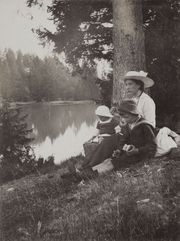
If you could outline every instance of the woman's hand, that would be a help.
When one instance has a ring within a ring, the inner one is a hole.
[[[98,142],[101,143],[104,139],[104,137],[100,136],[98,138]]]
[[[128,145],[126,146],[126,150],[125,150],[127,155],[130,156],[138,154],[139,151],[138,148],[137,148],[133,145]]]
[[[122,127],[126,125],[127,124],[124,118],[120,118],[119,122],[119,126]]]
[[[110,113],[113,115],[118,113],[118,111],[117,107],[113,106],[112,106],[110,110]]]
[[[125,144],[122,149],[122,150],[126,152],[131,150],[129,149],[132,149],[133,147],[133,145],[131,145]]]
[[[113,158],[119,158],[122,153],[122,151],[118,149],[114,151],[112,155]]]

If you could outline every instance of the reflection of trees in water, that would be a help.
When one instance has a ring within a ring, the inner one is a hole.
[[[38,133],[37,136],[34,134],[36,139],[35,139],[34,143],[40,143],[44,141],[48,136],[52,141],[60,135],[63,135],[68,127],[74,127],[74,132],[77,133],[84,122],[90,127],[94,124],[96,118],[94,113],[95,109],[95,105],[91,104],[87,104],[57,105],[52,106],[47,104],[35,104],[25,108],[29,115],[28,120],[30,127],[33,123],[35,131],[36,129]]]

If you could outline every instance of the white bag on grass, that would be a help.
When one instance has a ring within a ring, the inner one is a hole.
[[[177,148],[177,144],[176,143],[171,136],[168,135],[172,132],[171,131],[169,128],[165,127],[164,127],[160,129],[156,137],[157,150],[156,151],[155,157],[159,157],[169,153],[170,152],[172,148]]]

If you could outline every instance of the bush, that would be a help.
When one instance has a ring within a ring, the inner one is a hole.
[[[27,115],[21,115],[21,108],[11,108],[9,104],[5,103],[0,113],[1,120],[2,126],[1,125],[0,136],[1,139],[0,144],[1,145],[0,152],[1,156],[0,165],[0,184],[11,180],[20,178],[31,173],[39,173],[39,170],[43,168],[49,168],[50,166],[54,166],[53,158],[52,157],[45,161],[42,157],[37,160],[33,150],[29,144],[33,140],[30,136],[32,129],[28,129],[26,121]]]

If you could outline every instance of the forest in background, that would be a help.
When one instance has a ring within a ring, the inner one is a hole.
[[[8,99],[10,101],[41,101],[64,100],[77,100],[98,99],[98,90],[95,84],[95,76],[92,74],[90,69],[84,68],[81,74],[82,75],[68,72],[67,68],[63,66],[59,59],[55,56],[51,57],[45,57],[43,60],[36,56],[29,54],[23,54],[19,50],[16,54],[12,49],[7,49],[0,53],[0,80],[1,94],[4,99]]]
[[[104,59],[112,65],[114,64],[114,51],[113,30],[114,26],[113,15],[113,6],[116,1],[106,0],[79,0],[75,1],[71,0],[55,0],[50,2],[47,8],[47,12],[51,15],[51,19],[54,23],[57,31],[53,32],[49,29],[44,28],[35,30],[43,44],[50,42],[54,43],[54,51],[57,53],[65,53],[67,63],[72,65],[77,72],[79,71],[79,59],[91,67],[96,67],[96,60]],[[178,113],[180,108],[179,94],[180,84],[179,85],[180,69],[180,5],[178,0],[143,0],[138,2],[142,4],[142,12],[143,18],[142,25],[145,38],[145,45],[146,69],[149,75],[155,82],[155,84],[151,91],[151,94],[156,103],[158,116],[164,119],[169,116],[179,119]],[[122,50],[126,43],[119,40],[122,52],[120,53],[122,66],[113,66],[114,69],[121,68],[127,58],[127,52]],[[36,6],[43,7],[43,0],[27,0],[27,6],[32,7]],[[132,35],[127,35],[124,41],[132,39]],[[110,96],[112,93],[112,87],[108,88]],[[132,9],[137,1],[127,1],[133,3]],[[133,56],[134,50],[132,47],[131,53]],[[141,12],[141,8],[139,8],[139,15]],[[124,16],[123,10],[120,14]],[[144,51],[142,47],[140,51]],[[125,6],[126,1],[123,2]],[[171,120],[167,122],[173,122]]]

